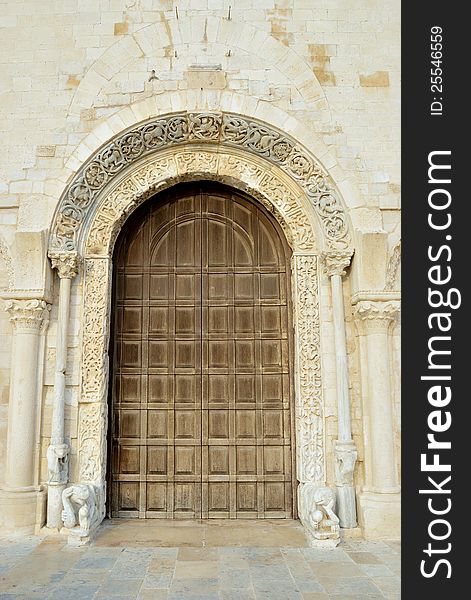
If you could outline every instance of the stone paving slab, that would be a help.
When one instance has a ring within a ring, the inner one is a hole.
[[[345,540],[338,548],[329,550],[310,548],[297,522],[252,524],[252,539],[249,534],[249,525],[237,522],[213,525],[205,523],[176,523],[173,528],[177,540],[185,540],[184,533],[189,531],[189,539],[178,547],[168,545],[172,535],[172,524],[151,524],[147,529],[142,523],[114,523],[106,525],[91,546],[80,548],[68,548],[63,537],[45,538],[34,537],[0,540],[0,600],[330,600],[366,600],[379,599],[398,600],[400,596],[400,548],[397,542],[376,542],[361,540]],[[245,525],[244,540],[248,545],[240,546],[236,539],[236,532]],[[227,545],[206,545],[206,540],[226,540]],[[157,529],[166,531],[163,540],[153,537]],[[288,545],[281,545],[281,531]],[[261,544],[262,533],[267,543],[264,548]],[[139,540],[131,538],[138,530]],[[219,532],[214,537],[209,530]]]

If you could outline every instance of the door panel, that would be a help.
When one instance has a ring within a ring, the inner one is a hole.
[[[127,222],[117,244],[115,255],[111,469],[112,516],[147,518],[287,518],[293,516],[291,416],[289,281],[288,250],[281,233],[264,212],[242,196],[210,184],[177,188],[163,200],[151,201]]]

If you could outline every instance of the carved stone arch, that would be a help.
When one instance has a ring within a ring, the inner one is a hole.
[[[206,144],[202,149],[187,147],[171,152],[160,153],[156,158],[139,162],[132,168],[126,169],[125,173],[110,190],[106,190],[96,203],[96,209],[89,214],[83,229],[83,234],[78,240],[78,250],[84,256],[111,256],[115,240],[124,221],[140,204],[153,195],[181,182],[205,179],[221,182],[248,193],[262,204],[273,214],[283,229],[288,242],[294,251],[317,251],[317,240],[322,237],[314,212],[304,199],[302,189],[294,182],[287,179],[279,168],[262,159],[247,158],[244,154],[222,147]]]
[[[278,168],[290,181],[302,191],[307,209],[312,208],[317,218],[322,236],[322,250],[351,251],[352,237],[349,230],[349,222],[338,192],[329,174],[316,159],[300,144],[290,136],[265,123],[233,113],[221,112],[191,113],[183,112],[176,114],[169,114],[145,121],[125,131],[96,151],[82,167],[64,192],[55,213],[50,240],[50,250],[54,252],[71,252],[78,250],[79,242],[102,194],[109,189],[128,168],[144,158],[149,159],[166,150],[177,149],[183,146],[202,145],[241,151],[248,157],[266,162],[274,168]],[[136,195],[140,191],[137,184]]]

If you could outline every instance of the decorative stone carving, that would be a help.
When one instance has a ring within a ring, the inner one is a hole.
[[[76,252],[50,252],[49,256],[52,268],[57,270],[58,274],[61,279],[72,279],[78,274],[78,258]]]
[[[354,306],[354,314],[358,328],[360,333],[366,334],[373,333],[385,333],[395,321],[400,311],[400,305],[399,301],[392,300],[386,301],[363,300],[357,302]]]
[[[343,442],[336,440],[334,449],[335,459],[335,482],[337,487],[353,486],[353,478],[354,470],[357,458],[357,452],[356,447],[353,442]]]
[[[281,180],[271,174],[265,174],[259,183],[258,187],[273,204],[282,216],[282,221],[285,225],[289,223],[290,234],[295,248],[301,250],[311,250],[315,247],[313,236],[312,226],[307,217],[306,212],[302,206],[299,199],[295,198],[293,194]]]
[[[315,210],[323,227],[327,246],[333,249],[347,249],[351,243],[346,216],[332,181],[328,174],[316,160],[292,138],[266,124],[234,114],[233,113],[183,113],[163,116],[141,124],[121,134],[94,154],[80,170],[61,198],[52,229],[50,250],[73,251],[77,249],[77,241],[82,227],[102,191],[125,168],[144,157],[163,149],[182,144],[201,143],[215,144],[219,147],[229,146],[240,148],[277,165],[301,186]]]
[[[275,217],[282,227],[291,246],[297,250],[313,250],[316,245],[313,229],[299,198],[273,172],[238,157],[212,147],[205,152],[188,150],[163,159],[149,162],[138,170],[130,173],[128,178],[108,194],[98,209],[92,220],[86,241],[86,255],[106,255],[110,253],[115,239],[123,222],[130,212],[152,195],[178,182],[203,175],[207,178],[228,182],[248,192],[263,204]]]
[[[11,255],[8,247],[6,243],[0,238],[0,277],[1,275],[0,284],[0,290],[11,290],[14,286],[14,272]],[[2,271],[4,272],[2,276]]]
[[[322,252],[322,262],[324,271],[329,278],[336,275],[343,277],[351,262],[352,252],[347,250],[348,251]]]
[[[10,315],[10,320],[15,329],[25,331],[40,332],[44,320],[48,318],[48,312],[52,307],[44,301],[37,299],[13,299],[5,301],[5,309]]]
[[[214,153],[198,151],[199,152],[189,152],[176,154],[175,156],[178,172],[182,174],[191,173],[212,173],[217,171],[218,160],[218,156]]]
[[[335,513],[335,493],[331,488],[317,484],[313,482],[300,483],[299,496],[299,511],[300,519],[311,538],[311,546],[332,547],[337,546],[340,540],[339,529],[340,531],[339,519]]]
[[[64,508],[62,512],[62,518],[65,528],[70,529],[78,527],[74,534],[81,537],[85,536],[89,536],[93,529],[96,528],[102,519],[101,513],[99,507],[99,500],[100,490],[96,486],[89,484],[76,484],[64,489],[62,493],[62,499]]]
[[[294,283],[295,292],[294,313],[296,337],[296,408],[297,448],[298,457],[297,464],[299,482],[314,481],[319,482],[324,480],[324,443],[320,348],[320,332],[318,298],[317,255],[295,255],[293,259]]]
[[[48,484],[66,484],[68,480],[68,471],[69,449],[68,444],[55,444],[49,446],[47,450],[48,476]]]
[[[94,403],[80,405],[79,416],[79,442],[78,446],[79,458],[79,480],[89,483],[101,484],[105,481],[106,463],[106,441],[107,419],[106,403]]]
[[[385,290],[400,290],[400,276],[401,254],[401,240],[399,240],[393,249],[390,257],[388,263],[386,275],[386,279]]]
[[[87,254],[107,254],[108,250],[113,244],[115,238],[119,232],[122,223],[131,211],[161,188],[165,188],[177,175],[177,168],[174,156],[148,162],[115,187],[106,197],[106,201],[99,207],[87,237]]]
[[[82,391],[81,402],[106,402],[106,388],[108,369],[108,312],[110,289],[110,259],[86,259],[84,266],[84,282],[83,303],[84,307],[83,326],[83,352],[82,356],[81,385]]]

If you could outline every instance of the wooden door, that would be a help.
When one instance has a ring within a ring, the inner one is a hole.
[[[113,361],[111,427],[111,512],[113,516],[150,518],[288,518],[293,516],[292,419],[290,368],[289,250],[280,229],[264,211],[242,195],[209,182],[178,187],[148,202],[125,224],[115,250],[114,325],[111,348]]]

